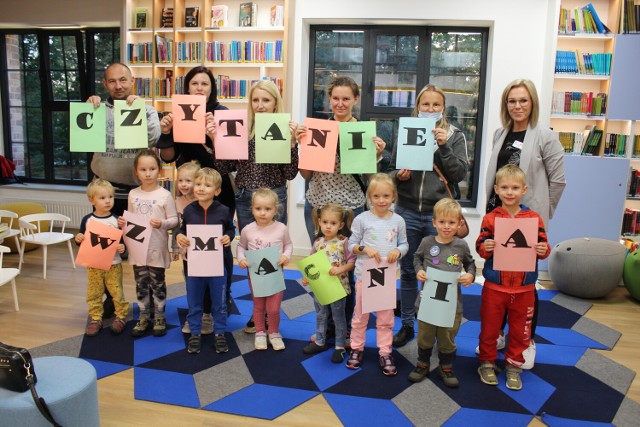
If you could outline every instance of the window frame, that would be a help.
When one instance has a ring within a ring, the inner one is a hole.
[[[98,33],[111,33],[117,37],[119,46],[120,31],[119,27],[93,27],[81,29],[28,29],[22,28],[14,29],[6,28],[0,30],[0,85],[3,131],[3,145],[5,156],[13,161],[13,154],[11,132],[9,88],[9,77],[7,59],[7,48],[5,35],[34,35],[38,41],[38,75],[40,82],[40,101],[42,128],[42,144],[44,167],[44,177],[20,176],[22,181],[33,183],[85,186],[92,177],[90,168],[92,153],[86,153],[86,179],[55,178],[54,160],[55,156],[54,131],[52,124],[54,113],[69,112],[69,100],[56,100],[53,93],[53,87],[50,76],[51,70],[50,64],[51,52],[49,41],[49,37],[75,37],[75,44],[80,100],[84,100],[96,91],[95,76],[99,71],[94,68],[95,52],[95,43],[94,36]],[[28,140],[17,144],[30,144]]]
[[[426,25],[422,26],[410,25],[335,25],[320,24],[310,26],[309,35],[308,91],[307,104],[307,117],[313,117],[314,88],[315,78],[316,34],[323,31],[363,31],[363,58],[360,109],[360,120],[396,120],[401,117],[406,117],[411,114],[412,108],[387,107],[374,107],[374,101],[373,90],[375,73],[376,45],[376,35],[405,35],[420,34],[420,43],[424,43],[424,49],[420,49],[416,73],[416,94],[430,81],[432,34],[441,32],[458,33],[479,33],[481,37],[481,45],[476,122],[473,152],[474,162],[468,181],[473,183],[472,191],[468,194],[466,199],[458,200],[463,207],[475,208],[481,191],[480,174],[480,161],[482,150],[482,138],[484,123],[484,105],[487,89],[487,64],[489,40],[489,27],[466,26],[442,26]],[[389,154],[396,141],[387,141]]]

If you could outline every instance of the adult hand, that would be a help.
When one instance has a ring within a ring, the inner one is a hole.
[[[372,138],[376,145],[376,156],[379,158],[384,150],[386,146],[386,144],[384,140],[377,136],[375,136]]]
[[[436,128],[432,131],[434,135],[436,141],[439,146],[446,144],[447,138],[447,131],[441,128]]]
[[[125,101],[128,106],[131,106],[134,101],[139,98],[137,95],[132,95],[134,94],[127,96],[126,100]]]
[[[161,133],[165,134],[169,134],[171,129],[172,129],[172,113],[167,113],[160,121],[160,123]]]
[[[307,131],[307,127],[303,125],[298,125],[295,130],[295,136],[296,140],[300,141],[301,138],[305,135]]]
[[[91,103],[93,104],[94,108],[98,108],[100,104],[101,100],[100,96],[96,95],[92,95],[94,96],[90,96],[86,101],[87,103]]]
[[[216,129],[215,120],[213,115],[211,112],[207,112],[205,116],[206,126],[206,135],[213,141],[215,137],[216,133]]]
[[[295,148],[299,139],[296,137],[296,133],[298,126],[297,122],[293,121],[289,121],[289,125],[291,136],[291,148]]]
[[[396,176],[399,181],[408,181],[411,177],[411,171],[407,169],[402,169],[397,172]]]

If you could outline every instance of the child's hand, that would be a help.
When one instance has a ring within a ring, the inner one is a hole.
[[[121,216],[117,218],[118,227],[122,229],[123,228],[126,226],[126,219],[125,221],[124,216]]]
[[[546,255],[548,246],[547,247],[547,243],[541,242],[539,242],[534,246],[536,254],[539,256],[543,256]]]
[[[303,277],[301,281],[304,286],[307,286],[309,283],[309,281],[305,278]]]
[[[84,239],[84,234],[82,233],[78,233],[75,237],[74,239],[77,244],[79,245]]]
[[[188,237],[186,235],[182,234],[178,234],[176,237],[176,242],[178,246],[184,249],[186,249],[190,246],[190,242]]]
[[[150,220],[150,224],[153,228],[158,229],[162,226],[162,220],[157,218],[153,218]]]
[[[374,258],[378,263],[382,260],[379,253],[376,249],[372,247],[366,246],[363,252],[366,255],[370,258]]]
[[[424,270],[420,270],[416,275],[417,280],[421,282],[426,282],[427,280],[426,271]]]
[[[329,273],[331,276],[337,276],[341,274],[343,272],[341,267],[334,267],[336,266],[330,268]]]
[[[278,266],[283,266],[287,264],[289,260],[285,255],[281,255],[281,256],[277,263]]]
[[[391,264],[394,263],[400,258],[401,254],[400,250],[396,248],[395,248],[388,252],[387,257],[387,262]]]
[[[493,252],[495,248],[496,242],[495,244],[495,240],[491,239],[486,239],[484,242],[485,251],[488,252]]]
[[[473,284],[474,277],[473,275],[469,273],[465,273],[458,278],[458,283],[462,284],[463,286],[468,287],[472,282]]]
[[[223,235],[220,239],[220,243],[225,247],[226,247],[230,246],[231,242],[231,240],[229,236],[227,235]]]
[[[120,254],[124,253],[126,249],[125,245],[122,243],[120,243],[117,248],[117,252]]]
[[[241,260],[238,265],[240,266],[238,267],[245,269],[250,267],[250,264],[245,260]]]

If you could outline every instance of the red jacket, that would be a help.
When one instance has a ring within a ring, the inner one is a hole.
[[[534,272],[523,272],[499,271],[494,269],[493,264],[493,252],[487,252],[484,247],[484,241],[488,239],[494,239],[495,221],[496,218],[509,218],[513,217],[500,205],[482,219],[481,230],[476,242],[476,249],[479,255],[486,260],[483,269],[483,275],[485,279],[485,285],[498,291],[512,293],[517,293],[531,290],[535,284],[538,277],[538,267],[536,261],[536,268]],[[538,242],[543,242],[547,244],[547,252],[542,256],[538,256],[538,259],[544,259],[549,256],[551,248],[548,243],[543,221],[540,215],[523,205],[520,205],[521,209],[515,216],[515,218],[538,218]]]

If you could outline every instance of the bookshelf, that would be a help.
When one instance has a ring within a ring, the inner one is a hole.
[[[609,123],[606,114],[609,100],[610,78],[615,41],[620,17],[620,0],[563,0],[560,7],[556,53],[556,63],[553,90],[551,116],[551,127],[563,137],[566,152],[582,153],[587,140],[594,129],[602,132],[603,137],[599,144],[591,150],[591,155],[603,156],[616,150],[609,147],[605,149],[605,139],[609,133],[621,133],[624,123]],[[588,4],[592,5],[599,19],[610,31],[599,33],[582,10]]]
[[[283,92],[286,73],[286,53],[288,0],[259,0],[252,2],[236,0],[125,0],[122,34],[122,61],[131,68],[136,79],[136,93],[150,103],[160,112],[170,111],[171,107],[171,95],[182,92],[183,78],[192,67],[203,65],[210,69],[217,81],[219,102],[230,108],[247,108],[246,96],[253,81],[264,79],[273,79]],[[256,6],[252,16],[254,21],[252,26],[240,27],[240,5],[244,3],[252,3]],[[211,27],[211,13],[214,6],[227,6],[225,26]],[[273,26],[271,20],[271,10],[274,5],[279,7],[280,25]],[[148,10],[146,28],[136,28],[139,13]]]

